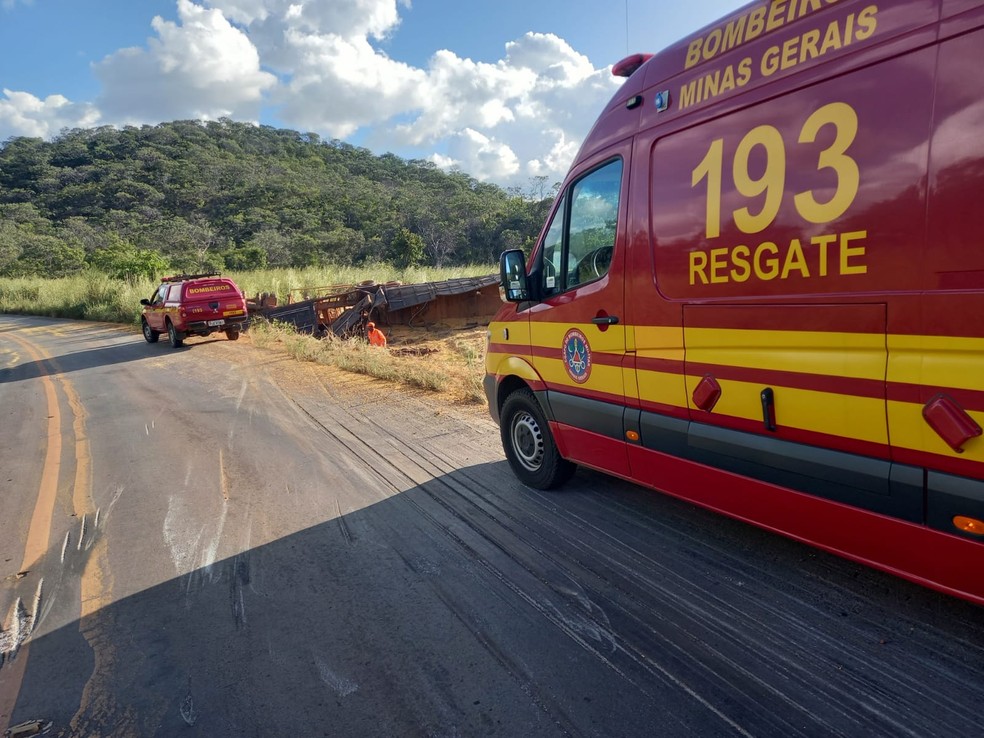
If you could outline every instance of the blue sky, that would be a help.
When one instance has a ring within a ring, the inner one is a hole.
[[[537,175],[560,181],[596,115],[620,83],[610,75],[610,66],[628,53],[655,52],[740,6],[740,0],[692,0],[688,4],[645,0],[143,0],[0,0],[0,141],[21,135],[51,138],[64,128],[153,124],[167,120],[233,118],[309,132],[409,158],[423,158],[505,186],[524,185]]]

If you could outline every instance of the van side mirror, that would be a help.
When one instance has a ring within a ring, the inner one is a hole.
[[[140,300],[140,304],[145,306],[149,306],[151,304],[149,300],[150,299],[144,298]]]
[[[500,259],[500,283],[503,300],[507,302],[524,302],[530,299],[528,280],[525,264],[525,255],[521,250],[515,249],[502,252]]]

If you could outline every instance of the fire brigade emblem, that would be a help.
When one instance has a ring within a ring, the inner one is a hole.
[[[591,354],[587,339],[583,333],[576,329],[572,329],[565,335],[562,346],[563,358],[567,372],[572,379],[579,384],[586,382],[589,377],[591,368]]]

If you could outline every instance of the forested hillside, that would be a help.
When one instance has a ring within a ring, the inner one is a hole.
[[[479,182],[460,172],[445,173],[426,161],[407,161],[391,154],[380,155],[337,141],[321,141],[317,135],[223,120],[216,122],[181,121],[152,126],[67,131],[51,142],[33,138],[12,138],[0,146],[0,276],[38,275],[59,276],[90,266],[121,276],[140,274],[153,277],[167,270],[248,269],[387,261],[402,267],[420,263],[438,266],[494,262],[504,248],[528,247],[540,229],[554,192],[544,181],[532,182],[530,191],[522,193]]]

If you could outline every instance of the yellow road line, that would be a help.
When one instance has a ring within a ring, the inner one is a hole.
[[[56,501],[62,450],[62,426],[55,384],[60,387],[72,410],[75,445],[75,472],[71,505],[78,520],[94,518],[96,511],[92,493],[92,459],[86,427],[86,411],[74,386],[61,372],[53,379],[44,369],[43,360],[57,370],[57,362],[39,346],[24,338],[10,335],[11,339],[18,343],[37,364],[45,389],[49,414],[48,441],[39,493],[27,538],[22,571],[43,558],[49,547],[52,518]],[[73,731],[84,711],[94,707],[98,713],[115,709],[114,700],[106,685],[115,663],[115,653],[96,613],[111,603],[113,583],[109,566],[106,538],[100,534],[94,519],[91,532],[98,537],[82,573],[80,583],[80,611],[79,630],[89,644],[94,656],[94,668],[84,688],[78,711],[72,721]],[[28,656],[29,640],[21,648],[16,659],[17,673],[13,674],[8,696],[0,698],[0,714],[11,714],[22,683]],[[7,710],[6,699],[14,701]],[[50,332],[57,335],[58,331],[54,326]]]
[[[43,356],[30,342],[14,335],[8,335],[37,365],[45,394],[47,410],[47,443],[39,488],[27,535],[20,571],[27,571],[43,559],[49,547],[51,524],[56,499],[62,452],[61,417],[54,383],[45,370],[42,362]],[[17,657],[10,666],[10,671],[3,675],[8,687],[0,696],[0,715],[12,716],[23,680],[29,656],[30,638],[18,648]],[[1,730],[10,726],[0,725]]]

